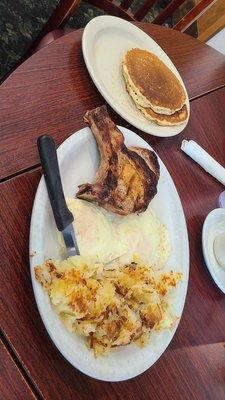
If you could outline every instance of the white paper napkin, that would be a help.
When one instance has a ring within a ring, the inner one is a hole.
[[[188,140],[183,140],[181,145],[181,149],[188,155],[203,168],[207,172],[217,179],[220,182],[224,185],[225,185],[225,168],[221,165],[212,157],[200,146],[194,141],[193,140],[187,141]]]

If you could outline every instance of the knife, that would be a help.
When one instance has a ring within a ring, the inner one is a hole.
[[[74,218],[73,215],[68,208],[66,203],[61,180],[55,144],[54,140],[51,136],[43,135],[38,138],[37,143],[42,167],[46,185],[51,205],[55,220],[58,230],[62,233],[65,244],[67,251],[67,256],[69,257],[80,254],[75,235],[73,225]]]

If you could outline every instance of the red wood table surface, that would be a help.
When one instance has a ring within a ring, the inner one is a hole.
[[[49,338],[38,313],[35,303],[30,282],[28,245],[30,217],[35,193],[41,173],[39,166],[35,166],[38,161],[35,145],[36,136],[41,133],[52,133],[59,143],[71,133],[82,126],[81,118],[86,108],[101,104],[102,100],[86,74],[81,56],[75,67],[67,60],[79,52],[80,32],[75,32],[61,39],[49,48],[50,58],[46,59],[47,49],[33,57],[7,80],[0,95],[0,101],[8,113],[8,120],[0,110],[0,129],[3,147],[2,156],[2,177],[6,180],[0,184],[0,214],[1,266],[0,270],[1,292],[1,324],[4,337],[22,368],[29,384],[38,397],[46,399],[114,399],[154,399],[158,400],[224,399],[225,383],[225,349],[224,345],[225,307],[225,298],[211,280],[203,260],[201,246],[201,234],[202,224],[207,213],[216,207],[218,195],[223,189],[222,185],[204,172],[200,167],[179,150],[183,138],[196,140],[221,163],[225,164],[225,116],[224,112],[225,96],[225,87],[218,89],[215,80],[210,89],[213,92],[191,101],[191,117],[188,125],[181,135],[171,138],[155,138],[136,130],[145,140],[151,144],[167,166],[178,189],[186,215],[190,244],[190,280],[184,313],[176,334],[168,349],[153,367],[142,375],[127,382],[107,383],[97,381],[82,374],[65,361]],[[170,36],[162,38],[160,32],[164,32],[164,28],[154,27],[151,32],[165,48],[170,43],[167,51],[172,58],[180,49],[183,61],[185,59],[183,47],[172,42]],[[195,79],[188,71],[186,85],[201,96],[202,87],[198,87],[200,77]],[[64,62],[59,61],[59,49],[70,66],[67,71]],[[225,76],[215,73],[222,87],[225,83]],[[23,87],[28,88],[25,98],[19,94]],[[10,179],[6,179],[12,173],[17,175]],[[8,104],[1,102],[8,98]],[[55,112],[49,116],[49,109]],[[195,48],[196,42],[190,39]],[[213,54],[216,60],[217,53],[213,51]],[[49,73],[51,67],[52,80]],[[18,97],[12,97],[16,93]]]
[[[9,352],[6,348],[2,341],[0,341],[0,358],[1,362],[0,369],[0,398],[6,400],[30,400],[35,399],[35,395],[26,381],[20,370],[14,361]]]

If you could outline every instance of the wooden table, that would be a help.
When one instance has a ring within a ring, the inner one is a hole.
[[[83,127],[82,117],[86,109],[102,104],[104,101],[91,81],[85,68],[81,53],[81,31],[72,32],[34,55],[7,79],[0,89],[1,180],[0,193],[1,287],[1,324],[4,344],[2,350],[5,372],[0,381],[0,392],[4,399],[29,399],[33,397],[44,399],[70,399],[85,400],[93,398],[104,400],[130,399],[179,400],[206,399],[223,400],[225,391],[225,297],[211,280],[203,260],[201,246],[201,234],[202,224],[208,212],[217,206],[217,197],[224,187],[180,151],[180,145],[183,138],[194,138],[221,163],[225,164],[225,57],[188,36],[153,25],[138,24],[148,33],[167,51],[183,77],[191,100],[191,116],[189,124],[182,134],[172,138],[156,138],[135,130],[141,136],[153,146],[168,168],[178,189],[186,215],[190,244],[190,280],[185,308],[178,330],[168,349],[153,367],[142,375],[127,382],[115,383],[105,383],[86,377],[64,360],[51,341],[39,316],[34,299],[31,285],[28,260],[29,225],[33,201],[41,173],[36,147],[36,137],[42,133],[52,134],[58,144],[75,131]],[[109,109],[110,113],[116,121],[123,125],[129,125]]]
[[[14,361],[13,357],[5,346],[1,339],[0,344],[0,357],[1,361],[0,370],[0,381],[1,395],[1,399],[8,400],[27,399],[31,400],[36,398],[35,394],[25,379],[23,375],[20,370],[20,365],[18,368],[16,361]]]

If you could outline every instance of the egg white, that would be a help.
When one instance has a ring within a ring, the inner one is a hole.
[[[107,212],[103,212],[102,208],[92,203],[78,199],[70,199],[66,199],[68,207],[74,216],[74,227],[79,249],[81,255],[92,258],[101,263],[108,263],[114,259],[119,257],[126,252],[121,241],[116,236],[115,226],[108,215],[107,219]]]
[[[121,257],[121,261],[129,262],[136,258],[139,260],[149,264],[154,269],[159,269],[163,268],[169,257],[170,253],[170,244],[169,235],[166,227],[157,217],[150,207],[145,212],[138,214],[131,214],[125,217],[119,218],[117,221],[117,225],[118,235],[126,249],[126,254]]]
[[[167,228],[161,222],[150,207],[143,213],[139,214],[132,214],[122,217],[108,212],[102,208],[94,204],[83,200],[66,198],[67,204],[74,217],[74,228],[81,256],[82,255],[94,259],[99,262],[106,264],[107,262],[109,268],[119,265],[137,260],[146,263],[155,269],[160,269],[164,267],[169,257],[171,248]]]

